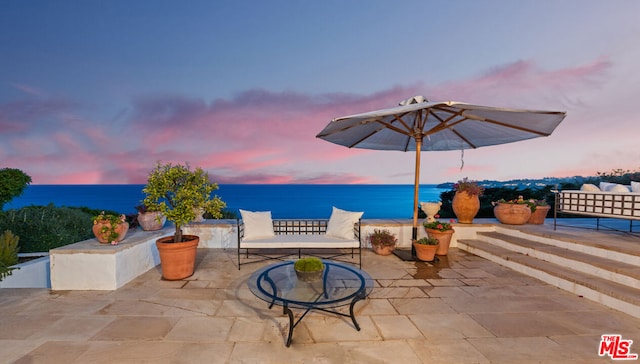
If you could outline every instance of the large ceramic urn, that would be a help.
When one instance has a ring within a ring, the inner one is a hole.
[[[455,214],[457,218],[459,223],[471,224],[474,218],[477,214],[480,208],[480,203],[478,195],[474,194],[470,194],[465,191],[457,191],[454,196],[452,203],[452,207]]]

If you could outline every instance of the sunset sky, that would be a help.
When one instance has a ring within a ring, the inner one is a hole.
[[[567,117],[550,137],[465,151],[462,171],[461,151],[423,152],[421,183],[439,183],[463,178],[499,180],[586,175],[618,169],[637,170],[640,166],[640,120],[637,100],[640,95],[640,0],[600,1],[418,1],[334,0],[310,1],[28,0],[0,0],[0,167],[18,168],[31,176],[34,184],[114,184],[143,183],[156,161],[187,163],[205,168],[217,183],[352,183],[413,184],[414,153],[350,149],[314,138],[332,118],[396,106],[400,100],[420,94],[432,101],[451,100],[498,107],[567,111]]]

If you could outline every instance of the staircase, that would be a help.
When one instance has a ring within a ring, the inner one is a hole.
[[[636,317],[640,319],[640,238],[612,232],[605,233],[581,229],[579,233],[572,235],[555,231],[551,233],[532,229],[528,230],[504,225],[495,225],[495,231],[478,231],[474,239],[457,239],[458,248],[492,261],[560,288]]]

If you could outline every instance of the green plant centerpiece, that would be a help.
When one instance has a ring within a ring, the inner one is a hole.
[[[93,225],[92,230],[100,244],[110,244],[115,245],[124,239],[129,229],[129,225],[126,221],[126,218],[124,214],[118,215],[105,213],[103,210],[101,213],[93,217]]]
[[[314,257],[308,257],[302,258],[294,262],[294,269],[299,280],[306,282],[312,282],[321,279],[324,271],[325,266],[321,259]]]
[[[159,162],[148,177],[148,181],[143,190],[146,196],[143,201],[144,206],[154,211],[159,211],[170,221],[174,223],[175,229],[173,236],[157,239],[156,244],[159,251],[163,278],[169,280],[176,280],[183,279],[192,275],[195,267],[195,259],[199,237],[194,235],[183,235],[182,228],[195,218],[196,208],[200,207],[217,219],[222,216],[221,210],[227,205],[217,196],[212,197],[212,193],[219,187],[216,183],[211,182],[208,173],[198,167],[192,170],[188,164],[163,164]]]
[[[374,232],[368,235],[368,237],[374,252],[380,255],[391,255],[397,244],[397,237],[388,230],[384,229],[374,229]]]

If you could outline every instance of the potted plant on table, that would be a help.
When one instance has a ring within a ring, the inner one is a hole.
[[[124,239],[129,229],[129,225],[126,221],[126,218],[124,214],[118,215],[108,214],[103,211],[98,215],[93,217],[93,225],[92,230],[98,241],[102,244],[110,244],[115,245]]]
[[[437,239],[439,242],[439,246],[435,254],[440,255],[447,255],[451,240],[452,236],[455,231],[450,223],[443,222],[436,220],[432,222],[425,221],[423,225],[428,236],[428,237]],[[439,218],[439,214],[434,217]]]
[[[474,218],[477,214],[480,208],[480,203],[479,198],[484,192],[484,187],[480,186],[477,181],[470,180],[466,177],[463,179],[458,181],[454,186],[455,194],[451,204],[459,223],[471,224]]]
[[[384,229],[380,230],[375,228],[373,232],[368,237],[374,252],[380,255],[391,255],[396,246],[397,242],[397,237],[388,230]]]
[[[439,244],[438,239],[427,237],[425,237],[420,239],[413,242],[414,247],[416,252],[416,256],[419,260],[431,262],[435,260],[435,254],[438,248]]]
[[[138,212],[137,220],[142,229],[146,231],[154,231],[162,229],[166,221],[166,217],[159,211],[152,211],[150,208],[143,204],[142,204],[135,207]]]
[[[312,282],[321,279],[325,268],[323,263],[321,259],[314,257],[308,257],[299,259],[294,263],[294,269],[298,278],[305,282]]]
[[[494,206],[494,215],[502,224],[517,225],[521,225],[526,223],[531,216],[532,211],[536,209],[535,205],[528,200],[525,200],[521,195],[517,199],[509,200],[501,199],[496,202],[491,202]]]
[[[175,233],[171,236],[158,239],[156,243],[160,256],[163,279],[176,280],[187,278],[193,274],[199,237],[194,235],[183,235],[181,228],[195,218],[194,207],[201,207],[215,218],[222,217],[221,211],[226,205],[218,196],[211,197],[212,192],[218,188],[217,184],[210,181],[208,174],[200,168],[191,171],[189,165],[173,164],[169,163],[165,164],[158,163],[148,177],[148,181],[143,191],[146,195],[143,202],[149,209],[160,212],[175,224]]]

